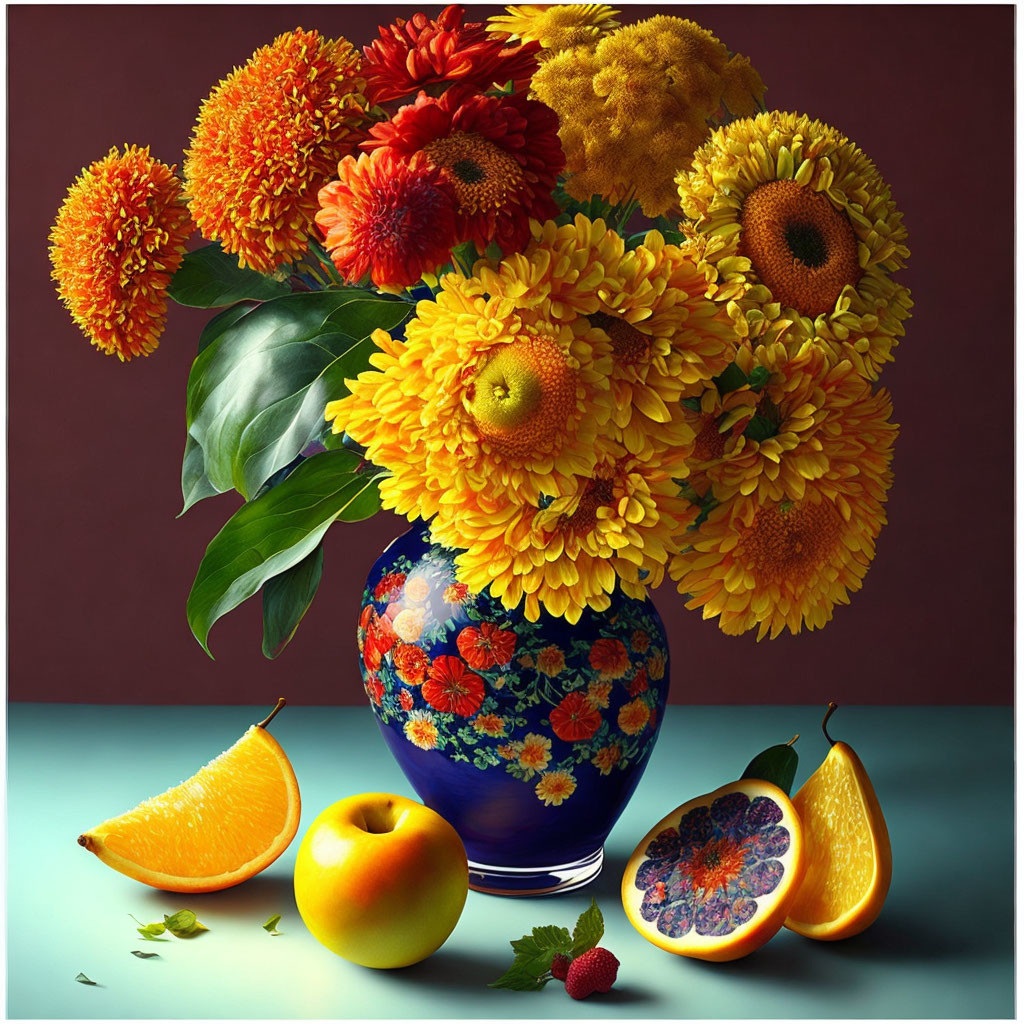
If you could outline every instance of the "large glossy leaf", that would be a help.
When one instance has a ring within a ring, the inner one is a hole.
[[[196,353],[201,352],[216,340],[229,328],[258,306],[257,302],[246,301],[238,303],[219,313],[208,322],[201,332]]]
[[[399,300],[385,299],[358,288],[291,295],[265,303],[227,327],[196,357],[187,388],[186,425],[204,452],[204,473],[218,492],[234,488],[249,499],[275,471],[288,464],[320,430],[325,402],[345,393],[342,379],[366,368],[370,345],[352,347],[377,327],[391,329],[412,314],[411,304]]]
[[[188,434],[182,464],[181,481],[183,504],[179,517],[200,500],[221,493],[210,482],[205,473],[203,450],[192,434]]]
[[[263,654],[270,659],[276,658],[290,641],[315,596],[322,576],[323,560],[322,542],[312,553],[291,568],[267,581],[262,589],[263,607]]]
[[[210,308],[228,306],[245,299],[262,301],[289,294],[291,289],[287,281],[278,281],[253,270],[239,266],[237,258],[223,252],[218,244],[213,244],[186,254],[168,286],[168,296],[181,305],[199,308]]]
[[[362,463],[357,455],[347,452],[323,452],[308,459],[276,487],[259,498],[240,507],[210,543],[200,565],[186,607],[188,621],[197,639],[209,655],[208,638],[210,629],[219,618],[255,594],[266,581],[300,563],[315,550],[329,526],[337,520],[354,521],[367,518],[379,510],[378,474],[357,471]]]

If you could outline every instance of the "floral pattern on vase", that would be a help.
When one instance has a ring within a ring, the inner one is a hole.
[[[608,613],[587,612],[576,626],[544,614],[534,623],[485,594],[475,595],[455,579],[453,553],[431,542],[422,523],[394,542],[370,571],[357,633],[364,686],[389,746],[420,796],[452,822],[466,843],[470,859],[492,864],[553,863],[598,850],[632,792],[654,746],[667,694],[669,653],[663,628],[652,603],[616,595]],[[530,831],[545,828],[548,842]],[[561,828],[556,817],[569,815]]]

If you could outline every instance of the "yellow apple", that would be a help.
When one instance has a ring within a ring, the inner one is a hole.
[[[340,800],[323,811],[311,824],[298,850],[294,873],[295,898],[300,915],[313,936],[333,952],[362,966],[393,969],[417,963],[435,952],[451,934],[463,910],[468,891],[468,868],[465,847],[453,827],[433,810],[403,796],[381,793],[367,793]]]

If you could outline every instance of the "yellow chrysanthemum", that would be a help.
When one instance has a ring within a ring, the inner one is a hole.
[[[183,200],[181,185],[172,168],[150,157],[149,149],[132,145],[121,154],[116,148],[84,170],[70,187],[50,233],[50,256],[60,297],[75,322],[97,348],[124,361],[153,352],[166,322],[167,286],[182,260],[186,242],[194,228]]]
[[[885,393],[872,394],[871,385],[859,375],[848,359],[832,366],[823,348],[808,341],[793,355],[779,342],[755,350],[740,349],[736,362],[748,377],[760,373],[766,378],[755,392],[749,384],[721,396],[715,387],[703,393],[700,409],[684,411],[697,437],[689,482],[701,495],[710,487],[715,500],[723,501],[737,494],[753,494],[761,502],[803,499],[807,481],[822,479],[837,460],[854,462],[861,452],[896,430],[888,421],[889,402]],[[891,448],[891,440],[882,440],[883,448]]]
[[[670,452],[641,461],[620,450],[606,455],[590,477],[580,477],[572,491],[545,495],[543,504],[487,503],[481,495],[461,494],[447,496],[431,526],[432,536],[440,543],[465,549],[456,556],[457,577],[476,592],[488,588],[510,610],[522,604],[527,619],[537,621],[541,607],[576,624],[586,606],[598,611],[607,609],[617,582],[630,596],[640,597],[663,580],[667,560],[676,549],[673,540],[697,512],[681,497],[675,478],[687,472],[680,456],[674,462]]]
[[[425,750],[431,750],[437,747],[438,741],[438,730],[431,714],[424,710],[415,710],[410,713],[403,727],[406,738],[415,745]]]
[[[370,360],[376,368],[347,383],[352,394],[327,406],[326,417],[365,447],[369,459],[392,473],[380,486],[383,505],[411,517],[430,518],[443,500],[458,507],[464,496],[481,494],[505,508],[566,489],[578,475],[590,474],[598,458],[598,431],[610,416],[608,337],[580,317],[570,323],[554,322],[545,302],[518,309],[508,298],[484,296],[479,279],[446,274],[436,300],[420,302],[401,342],[379,331],[373,336],[381,351]]]
[[[687,226],[708,279],[717,287],[715,299],[729,308],[740,334],[756,345],[782,339],[798,348],[808,338],[817,338],[836,362],[848,358],[862,375],[874,381],[896,345],[911,307],[910,292],[891,277],[907,260],[906,233],[889,189],[865,154],[835,129],[802,115],[773,111],[735,122],[717,130],[693,158],[692,169],[681,169],[677,181],[683,211],[695,222]]]
[[[704,619],[718,615],[721,630],[735,636],[758,626],[758,640],[769,634],[773,639],[786,627],[792,633],[822,627],[831,618],[834,605],[849,603],[849,593],[857,591],[874,555],[876,538],[885,521],[884,504],[892,478],[890,467],[896,427],[888,422],[892,404],[884,388],[873,397],[878,407],[865,415],[863,424],[842,451],[835,454],[824,477],[806,482],[802,499],[759,502],[756,496],[739,494],[712,509],[706,520],[686,535],[683,550],[671,560],[670,573],[681,593],[691,595],[687,608],[702,608]]]
[[[724,310],[706,297],[706,281],[693,260],[676,245],[666,245],[660,232],[650,231],[642,244],[627,252],[624,239],[601,221],[577,215],[573,222],[559,227],[552,221],[532,224],[533,240],[521,254],[511,254],[498,265],[481,261],[474,270],[490,294],[507,296],[523,307],[548,302],[553,316],[567,320],[582,316],[607,335],[611,345],[613,413],[609,436],[634,454],[646,458],[652,447],[683,446],[692,442],[692,433],[679,415],[679,398],[698,393],[733,360],[736,333]]]
[[[359,54],[345,39],[325,40],[315,31],[294,30],[277,37],[272,44],[256,51],[245,66],[223,79],[202,104],[184,167],[192,214],[205,238],[220,241],[225,250],[239,256],[239,264],[269,274],[280,264],[296,260],[305,253],[318,209],[317,194],[334,177],[338,164],[364,137],[361,127],[366,118]]]
[[[575,47],[552,55],[536,72],[531,83],[536,97],[559,113],[560,135],[567,159],[568,192],[582,202],[597,194],[614,203],[635,197],[648,217],[663,214],[676,203],[674,177],[708,136],[708,124],[727,115],[751,115],[760,105],[764,90],[763,82],[745,57],[731,55],[720,41],[692,21],[661,15],[608,33],[593,47]]]
[[[619,23],[615,18],[620,12],[605,4],[588,3],[584,4],[525,4],[506,7],[507,14],[489,17],[488,22],[491,36],[526,42],[537,41],[542,48],[537,58],[543,60],[552,53],[578,46],[594,46],[604,34],[618,27]]]
[[[576,781],[570,772],[562,770],[556,770],[543,773],[535,788],[536,795],[547,806],[559,806],[575,792],[576,786]]]

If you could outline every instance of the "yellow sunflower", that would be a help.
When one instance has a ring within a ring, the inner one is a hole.
[[[802,115],[772,111],[721,127],[694,156],[691,169],[680,170],[677,180],[682,209],[694,222],[686,226],[707,279],[717,287],[715,299],[730,309],[740,334],[757,344],[781,339],[796,346],[815,337],[836,362],[847,358],[864,377],[875,380],[897,344],[911,307],[910,292],[891,278],[909,256],[902,219],[882,178],[863,152],[833,128]]]
[[[724,310],[706,297],[706,283],[694,260],[677,246],[666,244],[660,232],[650,231],[642,244],[627,252],[624,239],[599,219],[592,221],[580,214],[570,223],[558,227],[553,221],[532,225],[533,239],[523,252],[510,255],[499,264],[479,262],[474,270],[490,294],[507,296],[522,307],[548,302],[553,316],[567,320],[582,316],[608,336],[611,347],[612,422],[609,436],[633,454],[646,458],[652,446],[689,445],[693,435],[677,413],[680,397],[698,393],[733,360],[736,333]]]
[[[298,259],[305,253],[318,209],[318,191],[334,177],[339,162],[362,140],[366,111],[360,54],[344,39],[326,40],[315,31],[294,30],[256,51],[245,65],[220,82],[202,104],[184,167],[191,213],[205,238],[221,242],[225,250],[238,256],[240,265],[270,274],[278,265]]]
[[[795,635],[802,627],[819,628],[831,619],[834,605],[848,603],[850,593],[859,590],[875,551],[875,541],[885,520],[884,503],[892,478],[890,466],[896,427],[889,422],[891,402],[884,388],[866,402],[857,427],[831,459],[828,471],[820,479],[806,481],[801,499],[760,502],[756,496],[738,493],[712,509],[706,520],[685,535],[683,549],[672,558],[669,571],[681,593],[690,595],[687,608],[703,608],[703,618],[719,617],[719,626],[726,634],[737,635],[757,627],[759,640],[769,634],[773,639],[786,627]]]
[[[522,604],[526,618],[537,621],[541,607],[576,624],[587,606],[597,611],[607,610],[617,582],[629,596],[640,597],[663,580],[667,561],[676,548],[673,540],[696,515],[696,509],[679,496],[677,478],[687,473],[683,457],[668,450],[642,462],[616,446],[607,445],[602,460],[590,475],[578,477],[571,491],[546,493],[541,503],[488,502],[481,494],[454,492],[446,495],[431,526],[432,537],[440,543],[463,550],[456,555],[457,577],[475,591],[487,589],[510,610]]]
[[[542,61],[555,52],[578,46],[594,46],[605,33],[619,27],[615,16],[621,12],[604,4],[588,3],[584,4],[525,4],[506,7],[507,14],[493,16],[487,19],[491,36],[525,42],[538,41],[542,49],[537,56]]]
[[[824,478],[835,460],[857,453],[896,427],[887,422],[888,406],[846,359],[832,366],[823,348],[808,340],[793,354],[781,342],[737,352],[736,364],[749,379],[759,379],[756,391],[749,383],[723,395],[713,387],[702,396],[700,409],[684,411],[698,440],[694,447],[689,482],[701,495],[710,487],[715,499],[722,502],[738,493],[755,495],[760,502],[803,499],[807,481]]]
[[[593,47],[579,46],[556,53],[543,63],[532,79],[533,93],[560,116],[560,135],[567,160],[567,191],[582,202],[597,194],[614,203],[636,198],[647,216],[664,214],[676,201],[673,180],[679,168],[687,165],[695,150],[707,139],[709,122],[717,122],[727,115],[748,116],[760,107],[765,86],[746,58],[731,54],[719,40],[692,21],[661,15],[611,31]]]
[[[563,491],[580,474],[590,474],[598,458],[598,432],[611,414],[609,385],[610,345],[605,334],[580,317],[568,323],[554,321],[545,302],[522,308],[502,297],[486,297],[480,280],[450,273],[443,278],[437,300],[420,302],[401,342],[379,331],[373,336],[381,352],[371,360],[376,368],[347,383],[352,394],[327,406],[326,417],[367,449],[368,458],[392,473],[380,486],[384,505],[410,517],[430,518],[444,494],[485,494],[503,506]]]

